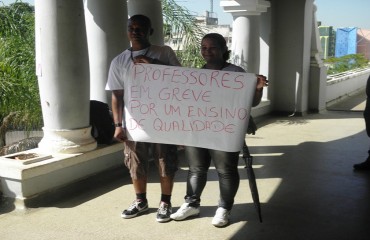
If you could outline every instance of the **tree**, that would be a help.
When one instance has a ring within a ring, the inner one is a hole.
[[[43,126],[42,113],[37,78],[35,74],[35,25],[34,7],[21,1],[17,1],[9,6],[5,6],[0,0],[0,100],[0,147],[5,144],[5,132],[10,129],[21,130],[39,130]],[[199,67],[203,65],[203,60],[200,55],[199,51],[199,47],[201,39],[204,34],[203,28],[197,24],[195,18],[190,14],[188,10],[178,5],[172,0],[163,0],[164,33],[166,37],[166,41],[170,41],[174,36],[183,38],[183,50],[177,50],[177,54],[183,66],[192,67]]]
[[[177,55],[181,62],[183,66],[190,67],[200,67],[204,65],[204,61],[200,54],[199,48],[201,40],[205,33],[204,27],[203,27],[197,23],[195,18],[191,15],[187,9],[183,7],[178,5],[174,0],[163,0],[162,5],[163,5],[164,29],[164,33],[166,42],[169,42],[174,39],[176,40],[181,39],[182,43],[178,45],[183,47],[180,49],[175,49]]]
[[[354,69],[359,68],[363,68],[368,66],[368,61],[363,54],[350,54],[337,58],[333,57],[325,60],[325,64],[329,66],[328,70],[328,74],[335,74],[340,73]]]
[[[34,8],[27,3],[23,3],[18,1],[8,6],[4,6],[0,7],[0,18],[1,22],[0,27],[0,100],[0,146],[4,145],[5,131],[9,129],[18,129],[23,130],[40,129],[42,125],[42,118],[39,93],[36,75],[35,76],[34,15]],[[8,121],[4,121],[8,115]]]

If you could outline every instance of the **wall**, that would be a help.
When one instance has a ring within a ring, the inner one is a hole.
[[[339,74],[328,76],[327,89],[326,87],[327,106],[328,106],[344,99],[354,93],[366,87],[367,78],[369,77],[370,73],[370,69],[367,69],[359,71],[353,71],[347,74]]]

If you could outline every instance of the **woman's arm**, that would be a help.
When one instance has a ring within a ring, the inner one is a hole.
[[[257,106],[261,101],[263,93],[263,88],[266,86],[268,86],[268,82],[266,77],[262,75],[256,75],[257,79],[257,82],[254,96],[252,106],[253,107]]]

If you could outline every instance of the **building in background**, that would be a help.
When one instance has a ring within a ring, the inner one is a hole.
[[[322,59],[326,59],[332,57],[340,57],[351,54],[363,54],[366,58],[370,60],[370,30],[353,27],[338,28],[336,30],[331,26],[321,26],[321,22],[318,22],[318,26],[322,50],[321,57]]]
[[[344,28],[338,28],[336,32],[335,56],[336,58],[351,54],[356,54],[357,52],[357,32],[358,28],[356,27],[348,27]]]
[[[358,29],[357,32],[357,53],[363,54],[366,58],[370,60],[370,30],[362,29]]]
[[[196,17],[198,23],[201,25],[205,26],[206,32],[207,33],[218,33],[222,35],[225,39],[229,47],[230,47],[231,43],[232,29],[230,25],[218,25],[218,18],[216,14],[216,13],[206,11],[204,16],[200,16]]]
[[[321,43],[322,50],[321,57],[322,59],[326,59],[329,57],[334,57],[335,55],[335,31],[332,26],[319,26],[320,41]]]
[[[206,11],[204,16],[195,16],[196,21],[199,25],[203,27],[206,34],[209,33],[218,33],[222,35],[225,39],[229,48],[230,48],[232,39],[232,29],[230,25],[218,25],[218,18],[216,14],[217,13]],[[172,48],[176,50],[180,50],[180,52],[183,48],[183,46],[182,35],[178,36],[172,36],[172,38],[170,42],[166,42],[166,45],[168,45]]]

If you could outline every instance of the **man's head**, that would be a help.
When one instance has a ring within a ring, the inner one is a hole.
[[[130,17],[128,21],[128,36],[129,40],[133,43],[139,43],[144,44],[149,43],[149,36],[152,35],[153,31],[151,24],[151,22],[149,18],[143,15],[135,15],[131,17]]]

